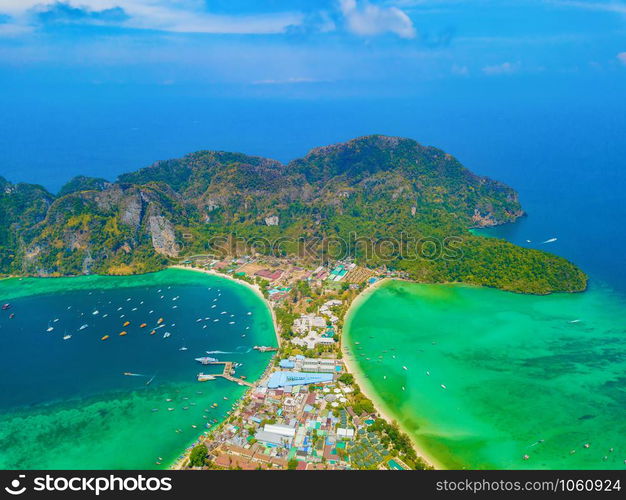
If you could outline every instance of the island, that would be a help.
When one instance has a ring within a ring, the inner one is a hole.
[[[316,149],[285,165],[274,160],[221,151],[201,151],[178,159],[163,161],[120,177],[114,182],[80,177],[72,180],[55,196],[39,185],[13,184],[0,178],[0,272],[8,275],[61,276],[88,274],[137,274],[162,269],[186,256],[208,254],[293,256],[306,263],[350,258],[366,268],[386,267],[404,273],[409,280],[432,283],[459,282],[525,293],[575,292],[585,290],[588,277],[568,260],[538,250],[519,247],[500,239],[477,236],[469,230],[512,222],[524,214],[515,191],[502,183],[471,173],[449,154],[405,138],[370,136]]]
[[[9,276],[55,277],[92,274],[113,275],[145,273],[175,266],[223,275],[250,285],[266,299],[274,318],[279,347],[257,346],[258,350],[275,352],[265,374],[253,384],[239,378],[227,360],[198,377],[199,383],[209,383],[216,375],[249,388],[245,396],[220,425],[202,433],[197,443],[181,456],[174,468],[247,469],[265,468],[302,469],[427,469],[439,466],[434,458],[426,456],[395,422],[376,407],[354,375],[342,341],[343,321],[354,299],[389,278],[425,283],[461,283],[531,294],[585,291],[588,277],[571,262],[547,252],[519,247],[501,239],[482,237],[471,230],[509,223],[525,215],[515,191],[502,183],[473,174],[449,154],[409,139],[374,135],[315,149],[288,164],[238,153],[202,151],[122,175],[114,182],[84,177],[74,178],[56,196],[40,186],[10,183],[0,177],[0,273]]]

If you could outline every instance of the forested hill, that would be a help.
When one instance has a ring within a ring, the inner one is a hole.
[[[10,184],[0,177],[0,272],[46,276],[92,273],[112,274],[144,272],[159,269],[187,255],[216,251],[210,244],[211,238],[236,234],[241,239],[289,240],[279,248],[287,255],[298,251],[297,239],[304,238],[319,259],[325,241],[339,239],[361,242],[347,247],[352,257],[364,266],[386,266],[404,271],[414,279],[427,282],[457,281],[522,292],[580,291],[586,288],[586,275],[565,259],[540,251],[518,247],[502,240],[471,235],[468,229],[512,222],[523,214],[516,192],[502,183],[471,173],[449,154],[409,139],[371,135],[344,143],[313,149],[303,158],[284,164],[270,159],[219,151],[200,151],[181,158],[157,162],[152,166],[122,175],[114,182],[80,176],[70,181],[55,197],[40,186]],[[394,251],[383,254],[374,250],[381,241]],[[257,251],[270,251],[264,246],[256,246]]]

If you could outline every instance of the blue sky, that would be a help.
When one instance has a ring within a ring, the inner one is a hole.
[[[301,96],[332,95],[411,95],[424,85],[461,85],[465,82],[512,85],[531,79],[542,81],[576,79],[626,81],[626,0],[615,0],[255,0],[67,0],[59,3],[47,0],[0,0],[0,77],[7,85],[130,84],[207,86],[217,93],[263,95],[282,93]]]

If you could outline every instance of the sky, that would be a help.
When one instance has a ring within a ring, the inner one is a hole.
[[[0,175],[15,182],[36,182],[56,191],[74,175],[83,174],[114,179],[118,174],[201,149],[238,151],[290,161],[314,147],[373,133],[405,136],[448,150],[477,172],[515,183],[525,179],[520,169],[549,150],[576,152],[561,157],[562,167],[601,158],[605,148],[619,149],[626,111],[626,0],[40,0],[0,0]],[[593,147],[583,145],[593,137]],[[517,168],[503,169],[504,162]]]
[[[471,81],[509,80],[507,86],[517,81],[557,79],[626,80],[626,0],[191,0],[0,0],[0,85],[22,87],[32,85],[180,85],[203,86],[220,95],[291,95],[300,97],[374,95],[411,95],[427,85],[461,85]]]

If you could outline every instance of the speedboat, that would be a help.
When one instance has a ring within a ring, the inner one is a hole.
[[[63,338],[63,340],[67,340],[71,338],[72,336],[68,334],[69,335],[65,335]]]
[[[217,362],[218,361],[216,358],[210,357],[201,357],[199,358],[195,358],[195,362],[196,361],[204,365],[205,365]]]
[[[165,332],[163,336],[163,338],[167,338],[171,336],[171,333],[169,332]]]

